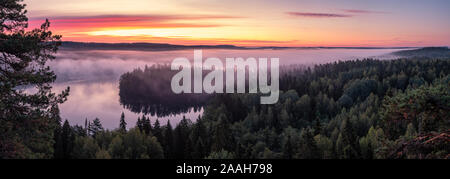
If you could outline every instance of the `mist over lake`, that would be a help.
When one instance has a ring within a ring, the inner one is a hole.
[[[134,126],[138,118],[141,114],[134,113],[122,106],[119,101],[119,79],[121,75],[134,69],[157,64],[170,64],[173,59],[179,57],[186,57],[191,60],[193,59],[193,50],[159,51],[133,51],[111,50],[70,50],[62,49],[56,54],[57,58],[49,63],[50,66],[58,77],[53,89],[55,91],[60,91],[69,85],[71,89],[67,102],[60,105],[61,116],[63,120],[66,119],[72,124],[77,124],[84,125],[85,119],[92,120],[97,117],[101,120],[104,127],[110,129],[118,128],[120,115],[124,111],[126,120],[130,127]],[[310,65],[328,63],[340,60],[344,61],[365,58],[391,59],[395,57],[389,54],[399,49],[314,49],[250,50],[210,49],[208,50],[203,50],[203,60],[209,57],[217,57],[223,60],[227,57],[240,57],[245,58],[252,57],[257,58],[261,57],[268,58],[275,57],[279,58],[281,67],[295,64]],[[162,117],[154,116],[149,116],[153,123],[158,118],[162,124],[165,124],[169,118],[173,125],[176,124],[185,116],[193,121],[202,114],[202,110]]]

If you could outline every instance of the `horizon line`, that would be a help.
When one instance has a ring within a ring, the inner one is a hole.
[[[366,48],[370,49],[370,48],[374,49],[379,48],[402,49],[400,48],[415,48],[436,47],[445,47],[449,48],[450,46],[435,45],[427,46],[328,46],[324,45],[316,46],[275,46],[271,45],[255,46],[245,46],[229,44],[181,44],[163,43],[141,42],[100,42],[80,41],[60,41],[63,43],[69,43],[90,44],[106,44],[110,45],[127,44],[131,45],[134,44],[155,44],[166,45],[182,47],[190,47],[201,46],[212,47],[229,46],[230,48],[234,47],[235,48],[292,48],[290,49],[297,48]]]

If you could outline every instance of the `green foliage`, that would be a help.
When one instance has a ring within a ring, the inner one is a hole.
[[[317,158],[328,159],[332,159],[333,157],[333,143],[328,137],[324,136],[323,136],[319,134],[314,137],[315,142],[317,145],[319,153],[320,156]]]
[[[48,21],[44,22],[40,28],[29,31],[24,31],[28,24],[26,14],[25,6],[21,0],[3,0],[0,4],[0,114],[0,158],[49,158],[53,157],[55,140],[53,133],[60,124],[58,105],[65,101],[69,91],[68,88],[58,95],[51,91],[51,83],[55,81],[56,77],[46,63],[54,58],[53,54],[57,51],[60,41],[61,36],[54,35],[48,30],[50,25]],[[36,92],[24,92],[23,87],[28,86],[35,89]]]
[[[419,133],[427,133],[432,131],[441,132],[449,129],[450,125],[450,115],[448,111],[450,108],[450,84],[449,82],[450,76],[447,76],[446,78],[440,81],[436,81],[433,85],[425,85],[415,89],[409,89],[404,92],[400,92],[392,97],[386,96],[383,104],[384,106],[382,112],[383,125],[387,130],[387,134],[390,139],[397,138],[405,133],[408,124],[412,124],[412,127],[418,129]]]
[[[348,61],[315,66],[314,70],[307,68],[300,68],[286,73],[280,80],[281,90],[279,103],[272,105],[260,105],[257,100],[259,96],[254,94],[238,94],[216,95],[206,107],[201,122],[209,129],[211,143],[206,145],[215,155],[223,149],[231,153],[238,158],[328,158],[357,159],[388,158],[399,142],[399,138],[415,138],[414,129],[420,129],[417,122],[409,121],[399,135],[392,138],[385,132],[390,130],[384,123],[386,116],[384,110],[384,104],[389,104],[386,96],[405,93],[412,90],[418,90],[427,86],[440,77],[444,81],[443,77],[449,73],[449,60],[408,59],[400,59],[389,61],[365,60]],[[438,117],[442,123],[428,123],[421,127],[432,126],[442,126],[439,130],[448,129],[448,120],[447,113],[437,110],[424,115]],[[430,95],[441,98],[440,107],[447,108],[444,104],[446,100],[446,90],[439,88],[440,93]],[[420,93],[414,99],[426,98],[428,93]],[[413,126],[406,133],[406,126],[410,122]],[[427,109],[424,105],[420,107],[416,112]],[[421,103],[414,101],[415,106]],[[244,106],[238,109],[235,105]],[[390,111],[396,107],[389,107]],[[398,105],[398,101],[392,103]],[[437,106],[431,109],[439,109]]]
[[[308,129],[303,129],[300,135],[300,139],[299,146],[297,154],[297,158],[304,159],[316,159],[321,157],[320,154],[319,148],[318,148],[315,140],[314,139],[311,129],[307,128]]]
[[[104,129],[100,121],[100,119],[96,118],[95,118],[92,123],[93,124],[89,123],[89,125],[88,130],[90,135],[93,135],[91,136],[96,137],[96,135],[104,131]]]

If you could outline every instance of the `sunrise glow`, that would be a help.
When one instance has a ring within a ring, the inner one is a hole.
[[[266,46],[270,45],[279,46],[448,46],[450,42],[450,21],[448,21],[450,2],[445,0],[419,1],[397,1],[389,3],[382,1],[374,1],[369,3],[351,0],[337,1],[274,1],[270,2],[252,1],[212,1],[206,2],[194,0],[186,1],[150,1],[144,0],[131,2],[116,0],[99,0],[95,1],[85,0],[72,1],[60,0],[42,0],[36,1],[26,0],[30,19],[30,27],[38,27],[47,18],[52,22],[51,28],[55,33],[63,35],[63,41],[98,42],[137,42],[160,43],[189,44],[225,44],[259,46]]]

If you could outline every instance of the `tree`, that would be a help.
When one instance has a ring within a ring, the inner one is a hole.
[[[143,125],[142,121],[140,117],[139,116],[136,123],[136,126],[142,133],[143,129]]]
[[[163,141],[164,143],[163,136],[163,132],[161,128],[160,123],[158,119],[157,118],[154,124],[153,130],[153,134],[162,145],[164,146]]]
[[[305,159],[315,159],[320,158],[320,155],[319,150],[315,141],[313,137],[313,133],[312,133],[311,129],[307,128],[308,129],[303,129],[300,135],[300,140],[298,152],[297,154],[298,158]]]
[[[333,158],[333,142],[327,137],[320,134],[314,137],[314,139],[321,154],[320,158],[325,159],[329,159]]]
[[[204,158],[208,151],[206,145],[207,144],[203,141],[207,140],[207,132],[206,127],[204,124],[203,120],[199,117],[193,127],[190,139],[193,143],[194,146],[193,151],[193,156],[191,157],[199,159]]]
[[[291,136],[289,136],[288,135],[287,140],[283,148],[283,154],[285,159],[292,159],[294,155],[294,147],[295,147],[291,138]]]
[[[377,129],[372,126],[369,130],[366,136],[362,137],[359,142],[360,144],[362,158],[369,159],[375,158],[377,157],[376,152],[375,150],[383,146],[386,140],[384,134],[383,130],[380,128]]]
[[[166,127],[164,134],[164,154],[166,158],[170,159],[174,158],[174,146],[173,131],[172,127],[170,123],[170,119],[169,121],[168,119]]]
[[[50,111],[66,100],[69,92],[69,88],[65,89],[62,93],[56,94],[51,91],[51,83],[55,81],[56,76],[52,70],[47,66],[47,62],[55,58],[53,55],[59,48],[61,36],[52,34],[49,30],[50,23],[47,19],[39,29],[35,29],[31,31],[24,31],[28,24],[27,21],[25,6],[21,0],[2,0],[0,4],[0,113],[0,158],[49,158],[53,156],[53,148],[54,140],[53,133],[56,126],[60,125]],[[24,92],[23,87],[26,86],[37,89],[35,93]]]
[[[142,133],[137,129],[131,129],[125,134],[124,135],[122,141],[123,141],[124,151],[125,158],[134,159],[152,158],[159,159],[164,157],[162,148],[159,143],[157,141],[155,137]]]
[[[95,158],[97,153],[100,149],[100,148],[96,142],[92,137],[87,136],[85,137],[77,137],[75,140],[74,145],[73,158],[78,159],[93,159]]]
[[[202,138],[199,138],[196,142],[194,146],[192,157],[194,159],[201,159],[207,154],[206,150],[206,146],[203,141]]]
[[[111,157],[115,159],[124,159],[125,157],[125,148],[123,144],[122,136],[118,136],[114,137],[109,146],[108,152],[109,151]]]
[[[61,134],[62,148],[62,158],[67,159],[71,157],[71,154],[73,149],[73,145],[75,138],[73,131],[68,121],[66,119],[63,125]]]
[[[405,134],[408,124],[412,123],[416,123],[416,125],[412,127],[417,128],[419,134],[433,132],[431,131],[439,132],[448,130],[450,127],[450,114],[448,111],[450,108],[450,89],[449,81],[450,77],[447,77],[441,80],[437,81],[433,84],[428,86],[422,86],[417,89],[411,89],[398,93],[391,97],[386,97],[383,102],[383,107],[381,111],[382,122],[381,124],[389,139],[394,139]]]
[[[126,124],[124,112],[122,112],[120,120],[119,131],[123,133],[126,133],[127,129],[126,128],[127,122]]]
[[[141,120],[142,124],[142,128],[145,134],[147,135],[151,135],[152,127],[150,121],[150,119],[144,116],[143,116]]]
[[[178,158],[182,158],[180,159],[186,158],[190,158],[192,146],[191,147],[192,143],[193,142],[189,141],[190,127],[190,120],[186,119],[184,115],[183,118],[177,126],[174,131],[174,153],[177,159]]]
[[[215,127],[212,143],[212,151],[214,151],[218,152],[222,150],[230,151],[234,149],[233,144],[233,140],[231,134],[230,136],[231,132],[229,125],[229,123],[225,115],[221,114],[218,118],[219,118],[218,123]]]
[[[340,158],[345,159],[355,159],[360,157],[360,151],[359,144],[357,140],[357,137],[353,129],[352,123],[351,123],[349,119],[345,119],[342,123],[340,133],[336,143],[337,152],[340,156]]]
[[[92,124],[93,125],[90,125],[89,129],[92,136],[95,138],[97,134],[100,134],[98,133],[103,132],[104,128],[103,128],[101,123],[100,120],[101,119],[95,118]]]
[[[53,135],[54,135],[54,140],[55,142],[53,146],[54,150],[53,158],[59,159],[63,158],[64,151],[63,150],[63,141],[61,134],[62,132],[61,121],[60,117],[57,117],[58,125],[56,125]],[[56,108],[55,111],[53,111],[55,114],[58,113],[57,116],[59,116],[59,109]]]

